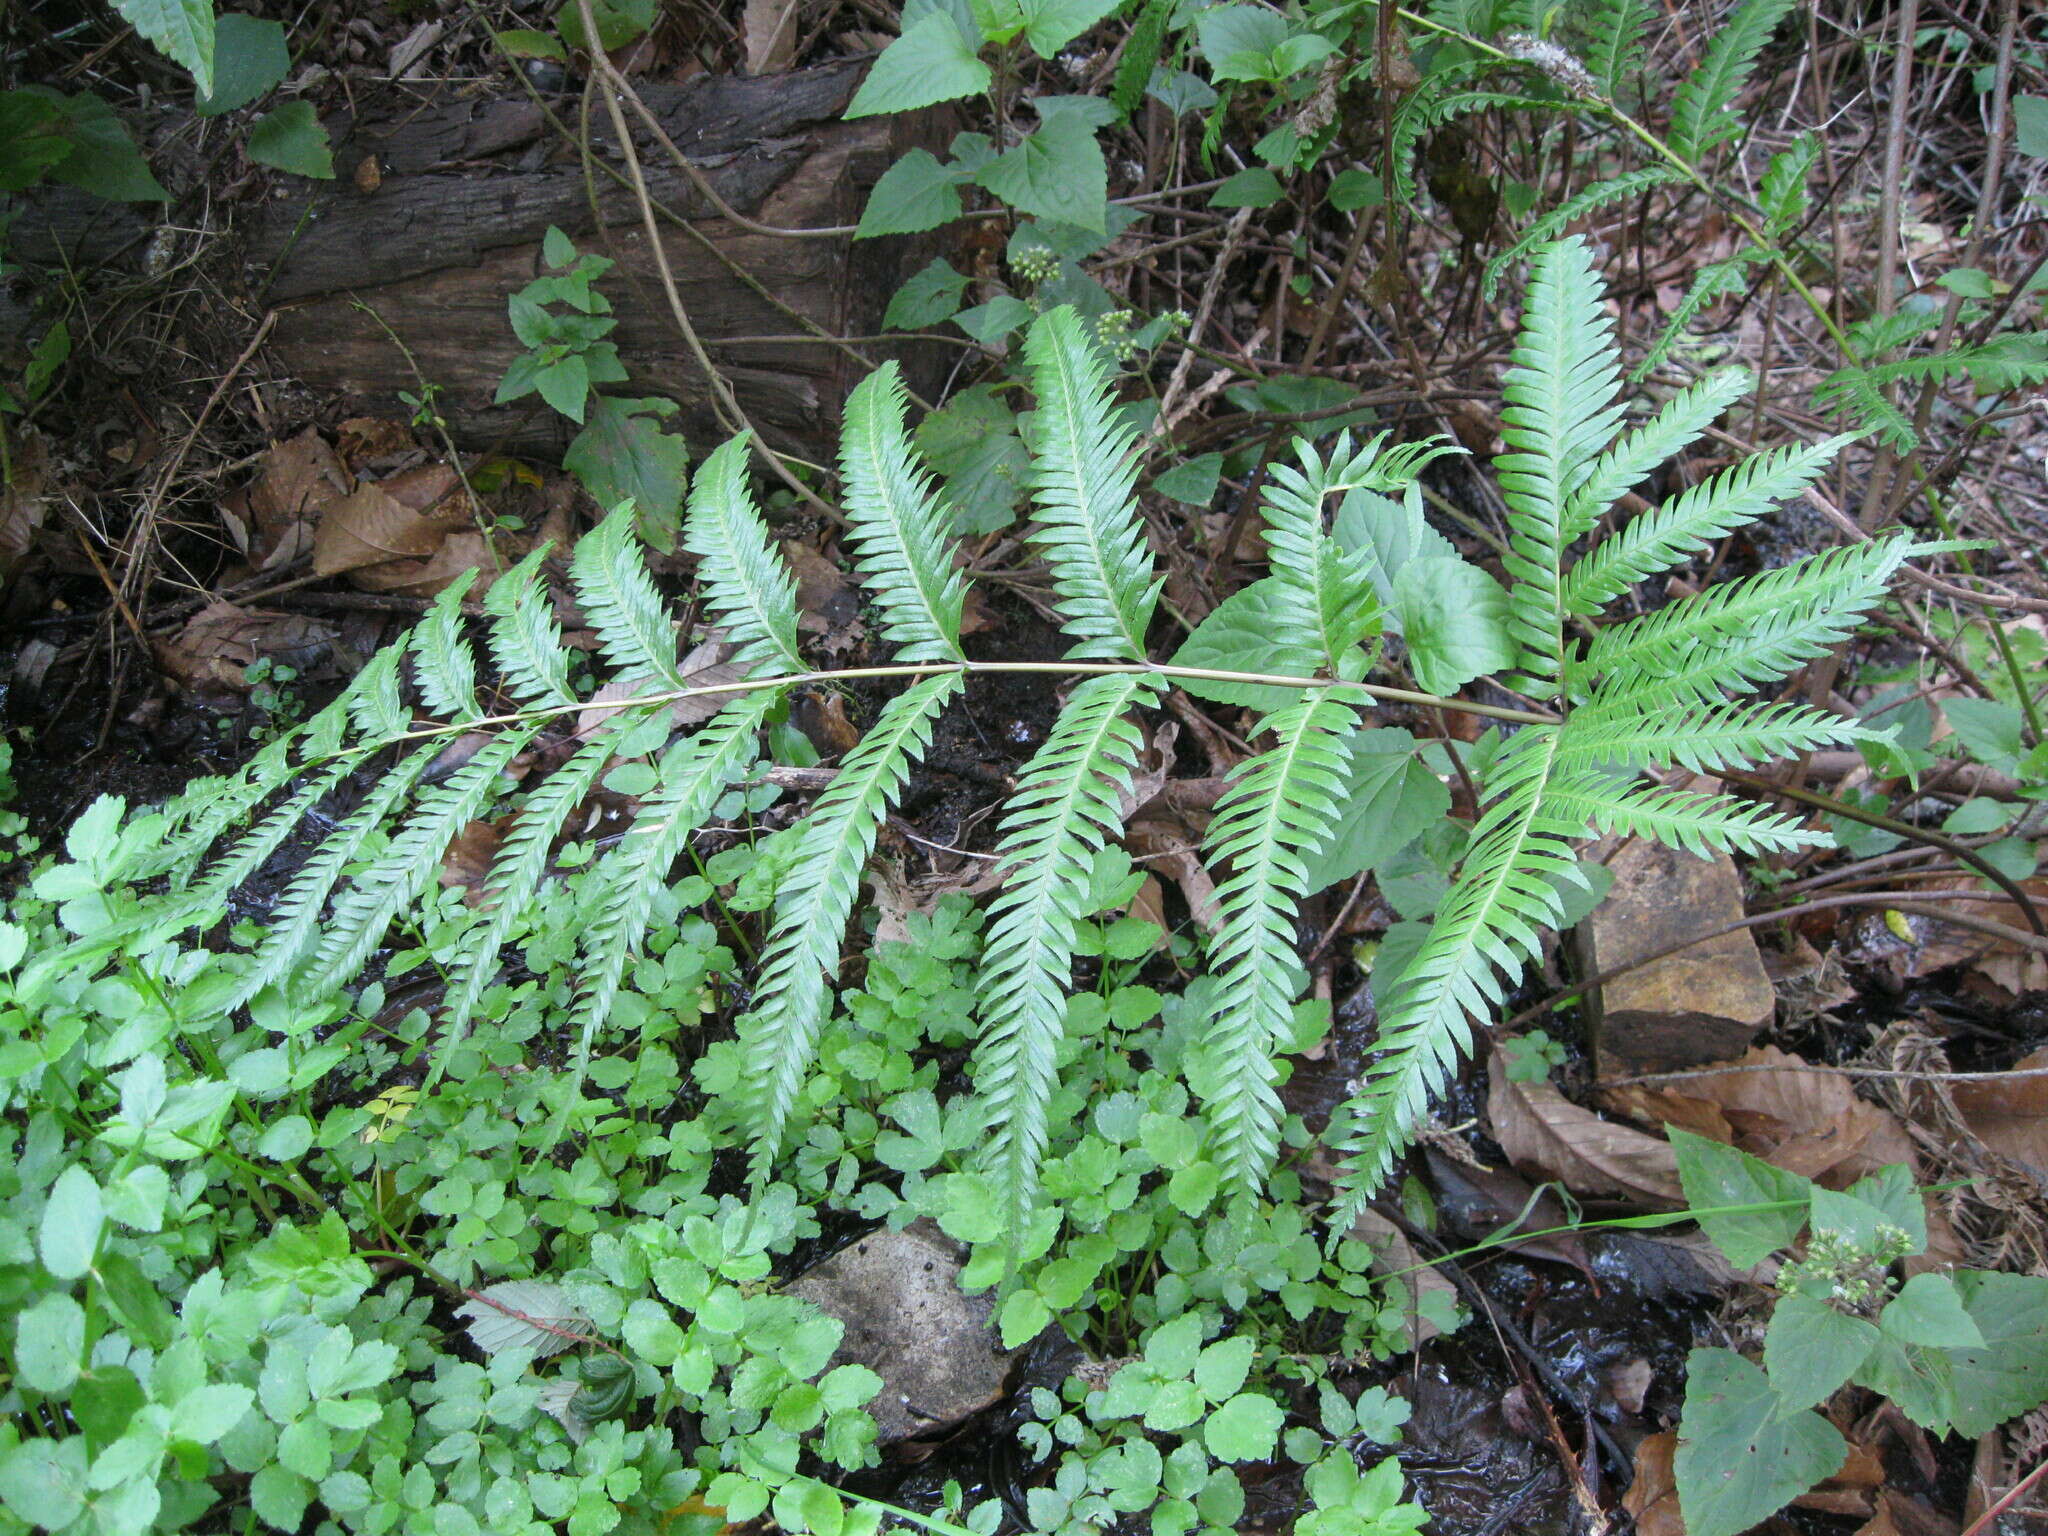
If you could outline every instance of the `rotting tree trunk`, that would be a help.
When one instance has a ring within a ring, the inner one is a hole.
[[[329,127],[336,141],[337,182],[266,208],[249,236],[250,277],[264,304],[280,306],[273,357],[313,389],[386,411],[419,381],[384,329],[354,306],[367,304],[411,351],[459,442],[558,450],[574,429],[535,397],[500,408],[490,403],[501,376],[521,350],[506,321],[505,299],[540,271],[539,242],[550,224],[620,264],[603,284],[619,320],[613,338],[633,380],[611,392],[668,396],[682,403],[681,428],[700,451],[723,436],[703,371],[674,322],[633,196],[598,167],[592,177],[602,221],[594,217],[580,159],[528,98],[414,101]],[[888,122],[840,122],[863,67],[840,65],[762,78],[704,77],[680,86],[642,85],[641,95],[670,137],[730,207],[763,226],[801,229],[854,224],[867,192],[903,146],[903,129]],[[801,329],[688,232],[662,220],[664,245],[686,312],[756,428],[775,446],[828,460],[839,406],[861,365],[825,342],[733,340],[802,335]],[[650,197],[690,221],[711,245],[781,302],[836,336],[872,334],[912,255],[903,240],[795,239],[749,232],[726,221],[657,143],[635,131]],[[622,166],[605,113],[593,112],[590,135],[601,163]],[[580,103],[571,95],[553,103],[562,121],[575,124]]]
[[[265,360],[347,414],[405,415],[397,395],[428,381],[458,443],[554,456],[577,430],[534,396],[502,407],[491,404],[499,380],[521,349],[507,322],[506,299],[541,271],[540,242],[550,224],[619,264],[602,285],[619,321],[612,338],[633,378],[607,393],[666,396],[681,403],[680,427],[700,453],[724,436],[705,377],[674,322],[634,197],[601,167],[624,168],[602,107],[592,112],[596,217],[579,158],[530,98],[406,86],[323,120],[334,143],[335,181],[277,178],[283,195],[234,219],[250,315],[279,311]],[[702,240],[663,218],[663,244],[688,316],[755,427],[776,447],[829,463],[841,404],[863,364],[821,339],[757,341],[806,334],[732,269],[833,336],[877,334],[889,295],[932,252],[926,241],[783,238],[747,231],[720,217],[692,180],[635,123],[636,143],[652,199],[690,221]],[[929,115],[848,123],[840,117],[866,66],[854,62],[764,77],[702,77],[679,86],[643,83],[639,93],[674,142],[731,208],[766,227],[804,229],[854,224],[874,182],[901,151],[936,130]],[[10,244],[22,258],[86,268],[136,258],[150,236],[146,213],[55,189],[24,199]],[[895,342],[861,352],[903,359],[915,386],[935,385],[936,347]],[[578,92],[549,98],[558,119],[574,127],[581,112]],[[413,354],[407,357],[361,305],[368,306]]]

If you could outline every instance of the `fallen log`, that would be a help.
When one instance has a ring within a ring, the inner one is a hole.
[[[246,294],[251,317],[279,311],[264,360],[343,414],[405,415],[399,394],[435,385],[436,405],[461,445],[555,456],[577,429],[533,396],[500,408],[491,402],[501,376],[522,350],[506,319],[506,298],[540,272],[540,241],[551,224],[619,265],[602,284],[619,320],[612,337],[633,377],[609,393],[672,397],[683,407],[677,423],[700,454],[723,437],[703,370],[681,337],[659,279],[635,199],[604,170],[624,165],[604,111],[592,112],[591,140],[599,163],[587,187],[580,156],[527,95],[477,95],[471,87],[391,87],[360,110],[322,117],[334,146],[335,181],[278,177],[275,196],[233,218],[240,269],[230,287]],[[841,400],[866,367],[777,308],[763,292],[833,336],[878,334],[889,295],[934,249],[907,239],[789,238],[747,230],[726,219],[660,145],[636,127],[635,142],[652,199],[689,221],[697,235],[663,220],[663,244],[687,314],[754,425],[776,447],[829,463]],[[936,131],[929,118],[841,121],[866,64],[844,63],[764,77],[701,77],[680,85],[641,83],[640,94],[667,134],[732,210],[774,230],[852,226],[873,184],[902,151]],[[103,204],[61,188],[25,200],[11,240],[17,256],[84,267],[138,256],[154,210]],[[903,360],[915,386],[936,385],[937,348],[893,342],[860,350]],[[557,119],[574,127],[581,101],[574,91],[548,98]]]

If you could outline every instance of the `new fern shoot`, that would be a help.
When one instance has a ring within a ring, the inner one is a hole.
[[[1281,1145],[1280,1060],[1305,981],[1294,934],[1298,904],[1326,883],[1358,770],[1408,738],[1371,724],[1378,698],[1433,699],[1486,675],[1522,698],[1497,744],[1470,757],[1478,814],[1423,942],[1377,984],[1381,1032],[1345,1117],[1341,1230],[1391,1170],[1472,1037],[1564,914],[1579,839],[1618,830],[1695,851],[1775,851],[1823,840],[1792,817],[1664,782],[1852,741],[1865,733],[1839,717],[1754,694],[1851,635],[1914,546],[1902,534],[1863,542],[1610,622],[1614,599],[1803,492],[1843,440],[1760,454],[1614,527],[1614,504],[1748,388],[1740,373],[1710,375],[1625,431],[1619,359],[1589,247],[1573,238],[1536,249],[1506,391],[1499,479],[1512,537],[1503,586],[1422,522],[1414,476],[1439,447],[1299,449],[1264,493],[1267,576],[1221,606],[1168,663],[1155,660],[1160,579],[1136,504],[1134,432],[1112,398],[1110,366],[1078,315],[1058,309],[1034,323],[1025,352],[1036,399],[1032,537],[1070,645],[1065,663],[977,663],[960,646],[967,583],[950,542],[951,514],[906,430],[904,389],[889,365],[849,399],[840,456],[850,546],[895,662],[903,684],[781,847],[785,869],[737,1027],[754,1176],[765,1180],[804,1118],[806,1078],[877,836],[944,712],[982,669],[1031,667],[1072,676],[1062,709],[1003,812],[995,844],[1001,870],[979,972],[972,1088],[986,1126],[984,1161],[1014,1246],[1032,1226],[1095,855],[1118,837],[1142,742],[1141,718],[1172,684],[1250,705],[1260,717],[1205,840],[1218,880],[1207,1011],[1187,1059],[1225,1191],[1261,1190]],[[233,891],[301,827],[351,767],[377,760],[381,776],[304,861],[232,985],[184,1005],[221,1012],[256,1002],[280,1019],[353,985],[392,924],[432,884],[449,841],[471,819],[516,812],[484,885],[487,919],[441,962],[451,983],[433,1034],[437,1072],[499,982],[502,944],[542,885],[552,848],[578,806],[620,764],[634,762],[639,819],[592,867],[572,1028],[576,1064],[608,1027],[623,975],[699,831],[732,815],[730,793],[760,762],[762,725],[793,686],[820,681],[800,651],[795,589],[747,485],[745,443],[730,441],[699,467],[682,531],[706,608],[736,647],[741,682],[692,688],[679,666],[675,626],[642,561],[627,504],[576,545],[569,578],[599,647],[610,715],[572,743],[564,738],[584,708],[535,553],[489,588],[484,624],[464,620],[459,583],[324,710],[267,746],[236,776],[204,781],[125,830],[123,875],[164,889],[124,907],[101,896],[67,915],[76,945],[30,966],[26,992],[137,933],[214,925]],[[557,768],[523,787],[504,771],[527,746],[550,738],[568,749]],[[677,738],[668,705],[707,694],[723,707]]]

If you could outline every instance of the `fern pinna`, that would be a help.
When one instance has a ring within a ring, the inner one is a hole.
[[[1821,839],[1788,816],[1663,782],[1856,739],[1857,728],[1821,711],[1746,697],[1849,636],[1913,546],[1896,534],[1721,586],[1618,623],[1596,622],[1611,599],[1796,495],[1820,473],[1842,440],[1759,455],[1641,514],[1573,557],[1626,491],[1695,437],[1746,385],[1736,372],[1706,377],[1624,432],[1618,357],[1587,245],[1570,239],[1538,249],[1505,392],[1500,479],[1511,531],[1504,619],[1488,653],[1515,658],[1500,674],[1532,707],[1490,711],[1520,723],[1473,765],[1480,798],[1464,855],[1423,943],[1382,992],[1381,1031],[1347,1117],[1345,1201],[1357,1206],[1386,1175],[1464,1048],[1561,914],[1576,840],[1615,829],[1697,851],[1781,849]],[[683,532],[709,610],[736,648],[740,681],[693,688],[678,661],[674,626],[639,555],[630,507],[619,508],[575,548],[571,584],[613,680],[602,719],[556,745],[560,765],[522,792],[503,771],[526,746],[585,716],[536,553],[490,587],[479,646],[452,587],[407,638],[375,657],[338,700],[231,779],[203,782],[131,832],[150,851],[126,872],[169,888],[79,941],[106,953],[138,925],[206,924],[366,753],[392,751],[396,759],[299,868],[231,993],[192,1006],[237,1007],[265,993],[315,1001],[349,984],[396,917],[430,884],[453,834],[509,798],[518,809],[485,883],[489,913],[451,957],[440,1039],[456,1041],[500,973],[499,947],[544,877],[562,828],[614,764],[645,760],[637,821],[591,870],[573,1024],[580,1058],[607,1019],[666,882],[730,789],[757,766],[762,725],[789,688],[819,679],[799,654],[795,589],[747,487],[745,444],[728,442],[699,467]],[[1171,682],[1249,690],[1264,713],[1206,835],[1219,876],[1204,1052],[1211,1157],[1234,1192],[1261,1188],[1282,1140],[1278,1058],[1303,984],[1294,917],[1336,827],[1376,697],[1420,695],[1366,680],[1425,633],[1409,571],[1463,562],[1413,514],[1397,539],[1339,537],[1345,507],[1393,504],[1438,447],[1299,449],[1265,491],[1267,575],[1251,589],[1268,640],[1297,670],[1195,668],[1148,659],[1159,582],[1136,508],[1134,434],[1112,400],[1109,369],[1077,314],[1059,309],[1036,321],[1026,351],[1037,393],[1033,540],[1051,575],[1075,685],[1006,808],[996,840],[1000,871],[981,963],[975,1088],[990,1125],[986,1156],[1015,1236],[1033,1209],[1093,854],[1116,836],[1143,739],[1139,717]],[[967,585],[947,535],[949,515],[905,430],[905,395],[892,365],[864,382],[848,401],[841,463],[851,549],[887,640],[904,683],[782,846],[787,860],[739,1034],[756,1177],[771,1170],[795,1121],[867,860],[940,715],[980,667],[960,646]],[[702,695],[719,705],[708,721],[677,739],[669,706]]]

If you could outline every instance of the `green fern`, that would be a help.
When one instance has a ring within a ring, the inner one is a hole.
[[[1233,774],[1206,836],[1218,877],[1210,1010],[1198,1042],[1211,1156],[1234,1193],[1260,1189],[1280,1145],[1279,1058],[1303,984],[1294,918],[1343,806],[1384,628],[1403,620],[1410,653],[1473,619],[1411,606],[1418,591],[1502,595],[1421,524],[1413,477],[1443,445],[1338,444],[1275,466],[1262,503],[1269,574],[1232,603],[1256,596],[1257,642],[1304,661],[1276,683],[1251,650],[1244,666],[1197,671],[1148,659],[1160,583],[1136,506],[1134,432],[1112,397],[1110,369],[1071,310],[1037,320],[1024,348],[1037,392],[1031,541],[1051,574],[1054,613],[1074,643],[1067,662],[989,664],[966,658],[959,639],[968,586],[905,419],[901,381],[887,368],[853,393],[841,449],[850,545],[879,622],[905,684],[778,846],[789,857],[738,1031],[754,1177],[768,1177],[796,1125],[866,861],[945,709],[986,665],[1070,669],[1076,682],[1004,811],[978,989],[973,1089],[990,1129],[984,1160],[1015,1240],[1035,1210],[1095,854],[1117,837],[1144,740],[1142,717],[1172,681],[1262,685],[1282,700],[1253,729],[1259,750]],[[759,760],[761,730],[795,684],[816,681],[799,650],[794,583],[747,488],[745,444],[732,442],[699,466],[683,531],[703,600],[750,673],[707,721],[675,740],[670,702],[696,695],[680,665],[675,624],[639,553],[630,506],[617,509],[576,545],[567,574],[607,675],[597,725],[575,726],[597,689],[577,687],[537,551],[490,586],[476,625],[457,585],[327,707],[230,778],[205,781],[141,823],[155,837],[130,871],[167,887],[111,930],[214,924],[235,889],[311,817],[350,770],[382,769],[297,870],[223,1008],[271,991],[313,1002],[353,985],[368,956],[432,884],[451,839],[473,818],[510,817],[482,889],[487,910],[440,959],[451,978],[433,1070],[443,1071],[502,973],[502,953],[550,877],[560,835],[615,763],[643,763],[638,820],[582,874],[574,1071],[610,1023],[625,973],[692,842]],[[1589,629],[1618,594],[1760,517],[1813,481],[1843,441],[1773,450],[1640,513],[1573,559],[1573,551],[1664,458],[1685,448],[1747,385],[1736,372],[1702,380],[1623,433],[1617,355],[1588,246],[1569,239],[1536,249],[1503,410],[1512,680],[1543,701],[1475,772],[1480,803],[1465,855],[1418,954],[1385,986],[1380,1036],[1349,1109],[1343,1204],[1354,1209],[1391,1168],[1472,1037],[1563,915],[1579,838],[1618,829],[1694,851],[1792,848],[1820,836],[1782,813],[1660,783],[1666,771],[1716,772],[1867,736],[1833,715],[1752,695],[1853,634],[1914,546],[1898,536],[1862,543]],[[558,765],[523,786],[504,771],[543,738]],[[96,933],[69,956],[105,959],[119,939]],[[54,972],[41,958],[24,972],[25,996]]]

